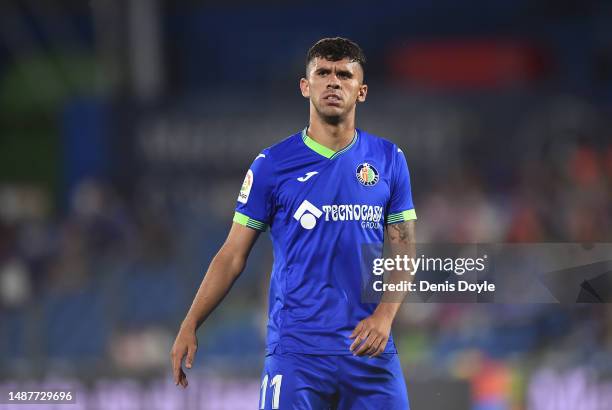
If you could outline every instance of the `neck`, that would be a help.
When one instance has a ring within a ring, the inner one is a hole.
[[[353,139],[355,132],[355,121],[354,112],[346,118],[332,121],[324,120],[311,106],[310,123],[307,132],[308,136],[317,142],[335,151],[338,151],[347,146]]]

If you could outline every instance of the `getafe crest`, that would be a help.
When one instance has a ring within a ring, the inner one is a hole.
[[[356,176],[358,180],[362,185],[367,186],[372,186],[376,184],[379,180],[379,174],[376,168],[367,162],[363,162],[365,163],[359,164],[356,170]]]

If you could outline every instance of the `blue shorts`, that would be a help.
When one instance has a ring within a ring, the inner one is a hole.
[[[409,410],[409,404],[406,387],[399,359],[397,354],[383,354],[375,358],[361,357],[350,355],[330,355],[326,356],[291,353],[275,354],[267,355],[265,360],[260,393],[259,409],[272,410],[276,409],[323,410],[349,410],[375,409],[380,410]]]

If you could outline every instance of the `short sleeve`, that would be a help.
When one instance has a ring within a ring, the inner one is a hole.
[[[403,152],[396,146],[394,146],[393,161],[393,173],[391,181],[391,192],[390,201],[387,208],[386,224],[392,224],[417,219],[412,197],[409,170]]]
[[[267,149],[258,155],[247,172],[238,196],[233,221],[240,224],[259,231],[265,231],[271,223],[273,203],[272,198],[272,194],[275,182],[271,158]]]

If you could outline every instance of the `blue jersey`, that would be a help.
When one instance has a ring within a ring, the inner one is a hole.
[[[342,150],[335,152],[311,139],[304,130],[262,151],[249,169],[239,194],[234,221],[250,228],[263,231],[270,227],[274,258],[270,287],[267,353],[351,354],[349,336],[358,322],[372,314],[377,305],[361,303],[362,269],[361,252],[364,244],[383,244],[385,224],[396,223],[416,218],[412,199],[408,167],[402,151],[392,143],[358,129],[351,143]],[[391,336],[384,353],[396,353]]]

